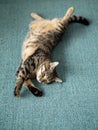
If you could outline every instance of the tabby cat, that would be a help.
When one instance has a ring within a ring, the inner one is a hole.
[[[56,72],[56,66],[58,66],[59,62],[52,62],[51,57],[51,52],[53,48],[60,40],[63,34],[69,23],[76,22],[81,23],[85,25],[89,25],[89,21],[84,18],[80,16],[71,16],[74,11],[74,7],[70,7],[63,18],[57,18],[50,20],[45,19],[35,13],[32,13],[31,15],[35,20],[29,26],[30,30],[24,41],[22,49],[22,60],[20,65],[16,74],[17,78],[16,86],[14,91],[14,95],[17,97],[21,96],[20,95],[20,91],[22,87],[23,83],[31,92],[31,93],[35,95],[36,96],[42,96],[43,94],[42,90],[35,86],[31,80],[35,78],[36,78],[38,82],[46,84],[48,84],[54,81],[57,82],[62,82],[62,81],[58,76]]]

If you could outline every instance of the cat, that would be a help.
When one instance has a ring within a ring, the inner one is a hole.
[[[31,22],[29,26],[30,30],[25,39],[22,49],[22,58],[21,63],[16,73],[17,79],[16,86],[14,90],[14,95],[17,97],[21,96],[20,95],[20,91],[23,85],[27,86],[27,87],[31,92],[33,95],[38,96],[42,96],[44,92],[33,84],[32,79],[36,78],[38,82],[46,84],[48,84],[55,81],[56,82],[62,82],[62,81],[58,76],[56,70],[57,65],[58,67],[59,62],[52,62],[51,57],[51,52],[53,48],[61,39],[63,34],[67,27],[69,23],[76,22],[81,23],[85,25],[89,25],[89,24],[88,20],[80,16],[71,16],[74,11],[74,7],[70,7],[63,18],[55,18],[51,20],[48,20],[43,18],[37,14],[35,13],[31,13],[31,16],[36,20],[32,22]]]

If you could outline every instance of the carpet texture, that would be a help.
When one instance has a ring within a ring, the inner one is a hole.
[[[0,75],[0,130],[98,130],[98,0],[15,0],[0,0]],[[36,85],[43,89],[44,93],[44,97],[38,97],[33,96],[24,86],[21,92],[21,97],[18,99],[13,96],[13,92],[15,85],[16,80],[15,73],[21,59],[21,47],[25,37],[28,31],[28,27],[29,23],[33,20],[30,16],[30,12],[36,12],[49,19],[56,17],[62,17],[70,6],[76,7],[75,14],[79,14],[88,18],[90,22],[90,26],[86,26],[79,24],[71,24],[68,29],[65,33],[62,40],[53,51],[52,56],[54,61],[59,61],[60,63],[57,69],[60,77],[62,78],[63,84],[55,83],[48,85],[44,85],[40,84],[35,81]]]

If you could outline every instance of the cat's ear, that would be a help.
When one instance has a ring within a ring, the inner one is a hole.
[[[62,82],[62,81],[59,77],[55,77],[55,82],[63,83]]]
[[[50,64],[50,68],[53,69],[57,66],[58,66],[59,62],[53,62],[51,63]]]

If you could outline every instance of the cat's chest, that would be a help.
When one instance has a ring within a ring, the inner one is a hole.
[[[36,69],[35,71],[31,71],[28,75],[29,78],[32,79],[36,77]]]
[[[31,79],[35,78],[37,69],[35,68],[33,67],[35,66],[31,66],[25,65],[26,74],[25,77],[26,79],[30,78]]]

